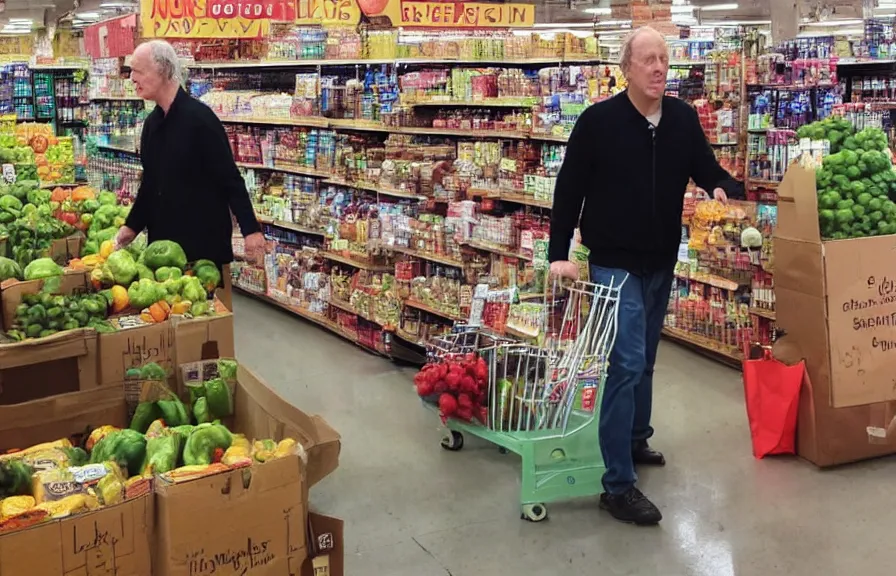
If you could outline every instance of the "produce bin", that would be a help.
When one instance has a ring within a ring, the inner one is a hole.
[[[142,366],[149,362],[156,362],[172,375],[171,388],[180,391],[174,376],[178,363],[223,357],[234,357],[233,316],[220,303],[216,302],[217,313],[213,316],[206,316],[189,320],[175,317],[160,323],[146,323],[137,316],[127,316],[110,319],[120,331],[99,334],[99,380],[102,385],[119,385],[124,382],[128,369]]]
[[[294,455],[181,483],[166,483],[159,478],[155,484],[157,515],[157,546],[154,567],[155,576],[187,576],[216,572],[221,558],[226,558],[228,572],[264,575],[299,574],[308,560],[307,523],[308,488],[337,468],[340,447],[339,436],[322,418],[309,416],[283,400],[247,369],[240,366],[235,394],[235,415],[227,421],[229,428],[250,438],[296,439],[304,447],[304,456]]]
[[[7,575],[76,576],[96,574],[114,574],[118,576],[152,576],[151,559],[154,516],[154,498],[151,492],[96,511],[58,520],[45,522],[20,530],[0,534],[0,573]],[[40,443],[78,435],[103,424],[126,425],[125,404],[121,390],[108,387],[81,392],[76,392],[10,406],[0,406],[0,451],[26,447]]]
[[[775,344],[775,356],[790,364],[805,358],[811,384],[801,391],[798,430],[798,454],[819,466],[828,466],[875,457],[896,452],[896,426],[892,417],[896,403],[896,272],[892,272],[896,247],[896,235],[827,241],[821,240],[814,172],[796,165],[787,172],[779,188],[778,221],[774,239],[777,324],[786,334]]]
[[[77,329],[60,332],[48,337],[0,345],[0,405],[9,405],[71,392],[89,390],[97,387],[97,333],[92,329]]]

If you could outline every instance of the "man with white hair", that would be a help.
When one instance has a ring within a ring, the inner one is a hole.
[[[579,270],[568,259],[571,239],[578,224],[583,245],[590,250],[590,280],[602,284],[622,285],[618,313],[618,333],[611,353],[600,411],[600,445],[606,467],[600,506],[620,521],[643,525],[657,524],[662,518],[661,511],[636,488],[635,464],[665,465],[664,456],[649,446],[654,364],[670,293],[681,232],[683,198],[690,178],[703,189],[713,190],[715,199],[726,202],[728,195],[741,195],[744,188],[720,167],[706,139],[694,109],[680,99],[664,96],[669,62],[668,48],[662,35],[647,26],[633,32],[622,47],[621,66],[629,86],[623,93],[585,109],[571,133],[565,159],[557,180],[552,215],[549,253],[552,274],[576,278]]]
[[[233,260],[231,211],[235,215],[244,238],[247,255],[257,256],[263,249],[264,239],[243,180],[234,161],[227,136],[220,121],[210,108],[187,94],[181,86],[182,78],[180,63],[173,48],[164,41],[154,40],[138,45],[131,59],[131,77],[138,96],[157,105],[145,120],[141,136],[142,183],[125,225],[120,228],[116,238],[116,246],[125,246],[143,229],[147,229],[150,241],[166,239],[178,242],[184,249],[189,260],[210,259],[223,269]]]

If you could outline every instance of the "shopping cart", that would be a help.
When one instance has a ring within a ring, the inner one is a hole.
[[[601,396],[609,355],[616,338],[619,294],[626,277],[617,282],[613,279],[610,286],[580,282],[545,298],[546,337],[540,347],[501,340],[490,341],[471,328],[454,334],[430,347],[430,355],[476,352],[487,362],[489,372],[487,416],[483,425],[448,418],[446,423],[449,433],[442,441],[443,448],[453,451],[463,448],[465,434],[472,434],[520,456],[522,460],[521,512],[524,519],[537,522],[547,518],[547,502],[599,494],[602,490],[601,478],[605,470],[598,441],[598,419]],[[559,326],[554,326],[550,312],[560,301],[565,301]]]

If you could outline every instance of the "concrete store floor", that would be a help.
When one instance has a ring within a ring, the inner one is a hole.
[[[771,574],[842,576],[853,574],[881,574],[896,560],[893,480],[896,464],[894,457],[822,472],[807,464],[790,458],[756,462],[751,455],[739,373],[669,343],[661,346],[656,379],[654,422],[657,432],[654,445],[667,454],[667,468],[643,471],[640,486],[661,508],[666,520],[657,528],[637,528],[619,524],[597,509],[597,498],[550,505],[548,522],[532,524],[519,520],[518,499],[519,463],[514,455],[501,456],[492,446],[469,438],[462,452],[450,453],[439,448],[441,434],[436,416],[419,405],[411,384],[414,371],[375,357],[310,324],[255,300],[239,297],[235,300],[237,353],[242,362],[255,370],[288,400],[307,411],[324,415],[344,436],[340,468],[312,491],[312,506],[346,520],[346,575],[351,576],[631,575],[656,576],[755,576]]]

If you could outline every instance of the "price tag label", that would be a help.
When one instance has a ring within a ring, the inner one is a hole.
[[[508,158],[502,157],[499,162],[499,170],[515,173],[517,170],[517,164],[515,159]]]
[[[690,264],[689,254],[688,241],[684,241],[680,243],[677,259],[681,263]]]
[[[16,182],[16,174],[14,165],[10,164],[2,164],[2,175],[3,179],[6,183],[11,184]]]

